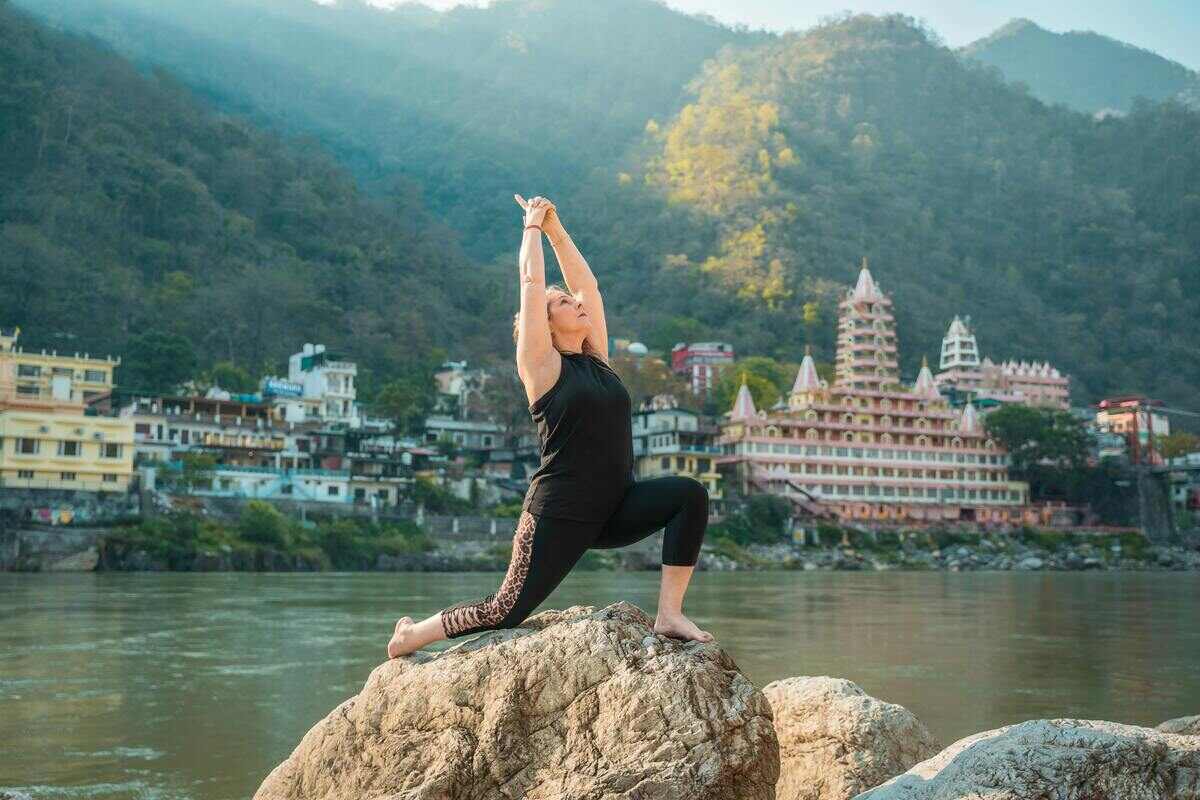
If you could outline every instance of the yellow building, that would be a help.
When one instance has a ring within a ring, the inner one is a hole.
[[[21,329],[0,329],[0,488],[33,488],[123,492],[128,489],[133,469],[133,423],[127,419],[86,415],[85,402],[113,389],[113,372],[120,359],[24,352],[15,344]]]
[[[0,377],[0,392],[11,391],[17,400],[31,400],[84,405],[89,401],[112,390],[114,383],[114,371],[121,359],[107,356],[100,358],[78,353],[68,355],[42,351],[34,353],[25,351],[16,343],[21,331],[19,327],[14,329],[0,329],[0,360],[6,360],[8,368]]]
[[[96,491],[127,491],[132,473],[133,431],[131,423],[124,419],[33,409],[6,408],[0,411],[0,488],[70,489]]]

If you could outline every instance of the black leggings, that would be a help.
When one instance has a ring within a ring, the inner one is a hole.
[[[482,599],[453,605],[441,612],[442,626],[448,638],[455,638],[487,630],[517,627],[551,594],[587,550],[620,548],[641,540],[665,527],[662,554],[663,565],[692,566],[697,562],[708,519],[708,491],[702,483],[686,476],[666,476],[632,483],[615,511],[606,521],[584,522],[536,515],[523,510],[515,528],[512,557],[500,589]]]

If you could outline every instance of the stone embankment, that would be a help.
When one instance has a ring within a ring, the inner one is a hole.
[[[306,734],[288,758],[266,777],[254,800],[347,800],[374,797],[402,800],[496,798],[603,800],[777,799],[786,800],[1018,800],[1053,797],[1057,800],[1197,800],[1200,786],[1200,716],[1167,721],[1155,729],[1102,721],[1066,719],[1031,720],[966,737],[943,749],[910,710],[872,697],[850,681],[822,676],[786,678],[757,690],[718,643],[686,642],[653,634],[651,617],[623,601],[601,609],[579,606],[535,614],[517,628],[486,632],[438,652],[421,651],[377,666],[359,694],[344,701]]]
[[[721,553],[709,559],[708,569],[767,569],[832,570],[1057,571],[1144,571],[1148,570],[1191,571],[1200,570],[1200,541],[1168,545],[1143,544],[1136,548],[1082,542],[1049,546],[1025,543],[1016,538],[977,537],[973,542],[940,547],[909,543],[896,548],[800,547],[785,543],[770,546],[752,545],[742,548],[743,554],[735,559]]]

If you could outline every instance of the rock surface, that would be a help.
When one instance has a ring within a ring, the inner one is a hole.
[[[1200,796],[1200,738],[1169,734],[1141,727],[1101,721],[1056,719],[1032,720],[963,738],[932,758],[857,798],[863,800],[1022,800],[1047,797],[1056,800],[1194,800]]]
[[[438,653],[424,651],[377,666],[358,695],[345,701],[306,734],[289,758],[272,771],[255,795],[256,800],[456,800],[460,798],[570,798],[574,800],[774,799],[779,770],[779,751],[770,705],[717,643],[682,642],[652,633],[653,619],[628,602],[603,607],[580,606],[534,614],[518,628],[488,632]]]
[[[1200,736],[1200,714],[1195,716],[1183,717],[1166,721],[1157,726],[1156,730],[1167,733],[1196,736]]]
[[[801,676],[774,681],[762,689],[772,707],[780,748],[781,771],[776,790],[779,800],[845,800],[896,775],[938,752],[941,746],[915,716],[904,707],[878,700],[847,679]]]

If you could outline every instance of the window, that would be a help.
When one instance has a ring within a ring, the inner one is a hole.
[[[18,477],[21,479],[34,479],[34,472],[31,470],[18,470]]]
[[[103,476],[103,481],[108,483],[112,483],[117,482],[118,478],[116,474],[109,473],[105,473]]]
[[[99,383],[106,383],[107,376],[106,372],[101,370],[87,369],[84,374],[84,380],[88,382]]]
[[[487,447],[489,448],[493,446],[493,435],[483,435],[482,439],[483,447]]]
[[[76,480],[76,472],[61,472],[60,477],[62,481],[72,481]]]
[[[23,364],[18,364],[17,373],[18,377],[22,377],[35,378],[41,376],[41,368],[39,365]]]
[[[38,454],[40,447],[40,441],[36,439],[26,438],[21,438],[17,440],[17,452],[20,454]]]
[[[35,397],[40,395],[40,390],[38,386],[34,385],[18,385],[17,390],[17,394],[23,396]]]
[[[660,463],[661,469],[666,470],[670,468],[670,458],[665,456],[660,458]]]
[[[122,454],[122,445],[119,443],[106,443],[101,443],[101,457],[113,459],[120,458]]]
[[[340,487],[335,485],[331,485],[327,487],[327,496],[338,496],[340,493]]]
[[[64,440],[58,442],[58,456],[77,457],[81,455],[81,442],[73,440]]]

